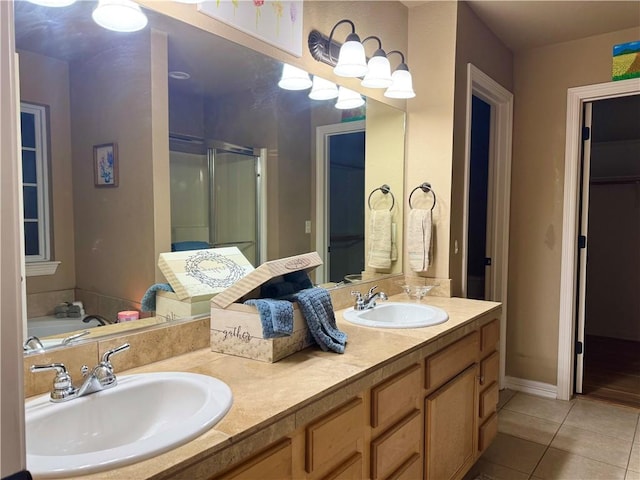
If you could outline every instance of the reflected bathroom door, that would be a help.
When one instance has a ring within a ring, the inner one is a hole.
[[[209,149],[209,173],[211,177],[210,203],[211,207],[210,216],[210,243],[215,247],[225,247],[236,246],[253,265],[257,266],[261,263],[260,246],[260,231],[261,217],[259,205],[260,193],[260,156],[254,150],[220,143],[214,148]]]

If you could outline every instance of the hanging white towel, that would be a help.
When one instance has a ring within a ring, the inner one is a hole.
[[[391,212],[388,210],[371,210],[370,215],[369,248],[368,267],[379,269],[387,269],[391,267]]]
[[[426,272],[430,263],[431,234],[432,230],[432,214],[431,210],[414,208],[410,210],[408,221],[407,244],[408,250],[409,264],[413,272]]]

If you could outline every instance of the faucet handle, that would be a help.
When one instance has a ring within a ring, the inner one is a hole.
[[[356,297],[357,302],[358,301],[362,300],[362,293],[358,291],[350,291],[351,295]]]
[[[376,285],[370,288],[367,294],[367,298],[370,298],[373,294],[374,290],[378,288],[378,286]]]
[[[84,331],[74,334],[63,339],[61,343],[64,345],[66,345],[70,343],[74,340],[79,338],[90,334],[90,330],[84,330]]]
[[[62,401],[68,397],[74,395],[76,391],[75,387],[73,385],[71,377],[63,363],[51,363],[53,364],[39,365],[31,365],[30,371],[36,373],[38,372],[56,370],[56,375],[53,382],[53,389],[50,395],[52,402]]]
[[[126,343],[120,346],[109,350],[104,353],[102,357],[102,363],[104,363],[109,364],[111,356],[118,353],[128,349],[130,348],[130,343]]]

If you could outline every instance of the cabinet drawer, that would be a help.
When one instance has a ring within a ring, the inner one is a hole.
[[[399,468],[388,477],[387,480],[413,480],[422,478],[422,467],[421,456],[416,453],[410,458]]]
[[[480,454],[489,446],[492,441],[496,436],[498,431],[498,418],[497,413],[493,413],[487,421],[485,421],[479,429],[478,448]]]
[[[281,480],[292,479],[292,448],[290,438],[278,443],[252,458],[251,458],[238,467],[223,475],[215,478],[222,480],[238,480],[250,478],[258,478],[268,480]]]
[[[322,479],[325,480],[360,480],[364,477],[362,468],[363,466],[362,455],[358,452],[329,474]]]
[[[461,372],[467,367],[473,364],[476,360],[479,349],[479,333],[475,331],[450,345],[439,352],[429,357],[425,361],[425,388],[430,390],[439,386],[447,382]]]
[[[383,434],[375,440],[371,442],[371,475],[373,479],[384,478],[396,469],[407,459],[420,452],[421,426],[422,425],[420,411],[416,409],[396,425]]]
[[[417,405],[416,403],[421,394],[422,389],[421,382],[420,365],[415,364],[396,375],[371,389],[371,402],[372,406],[371,415],[371,426],[375,428],[380,425],[384,425],[395,419],[399,418],[415,409]]]
[[[490,385],[494,382],[498,382],[499,368],[499,352],[496,351],[488,357],[481,361],[480,366],[480,382],[481,388]]]
[[[500,335],[500,326],[499,319],[495,319],[481,328],[481,353],[484,355],[498,348],[499,339]]]
[[[480,397],[479,416],[481,420],[485,418],[492,413],[496,411],[498,401],[499,393],[498,382],[493,382],[488,388],[481,393]]]
[[[305,466],[307,473],[311,473],[322,467],[329,465],[337,465],[345,459],[360,451],[361,453],[364,421],[363,402],[361,398],[356,398],[306,427],[306,449]]]

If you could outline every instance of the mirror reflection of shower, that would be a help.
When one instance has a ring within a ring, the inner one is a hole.
[[[264,249],[261,243],[262,236],[261,221],[261,150],[242,147],[223,142],[210,141],[179,135],[170,135],[171,219],[172,250],[180,250],[202,248],[237,247],[255,267],[263,261]]]

